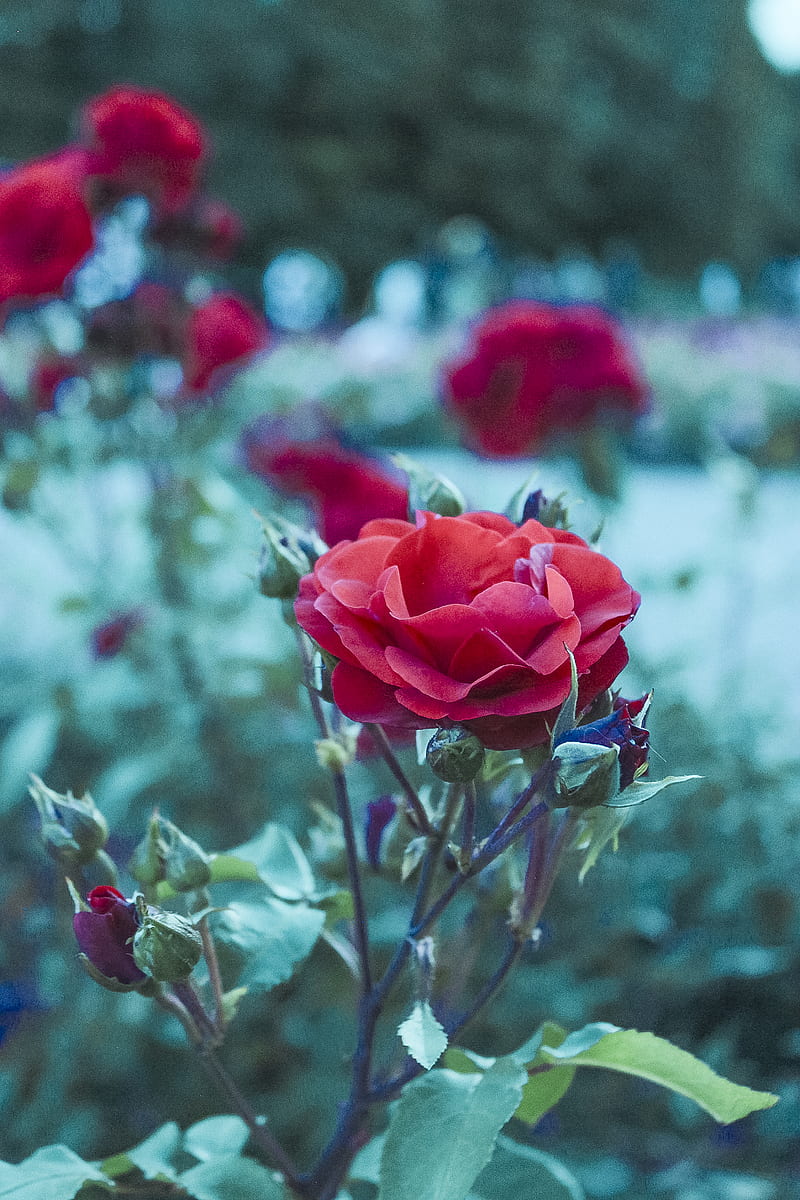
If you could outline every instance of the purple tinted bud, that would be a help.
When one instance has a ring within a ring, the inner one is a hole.
[[[649,694],[636,701],[617,700],[614,710],[609,716],[566,732],[556,741],[554,749],[563,742],[595,744],[608,747],[617,746],[619,751],[620,791],[624,790],[647,765],[649,750],[649,733],[647,729],[635,724],[635,718],[646,712],[650,699]]]
[[[95,968],[105,977],[123,984],[133,984],[144,980],[148,977],[136,964],[133,957],[131,942],[140,925],[135,904],[127,899],[116,889],[108,885],[94,887],[87,898],[91,910],[77,912],[73,918],[74,931],[81,951]]]
[[[391,797],[385,796],[367,804],[367,814],[365,836],[367,859],[373,869],[378,870],[381,865],[381,845],[384,832],[397,811],[397,804]]]
[[[541,488],[540,487],[528,495],[525,501],[522,513],[522,523],[530,519],[538,520],[541,510],[548,503]]]

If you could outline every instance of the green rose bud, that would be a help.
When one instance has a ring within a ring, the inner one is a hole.
[[[130,873],[142,886],[151,886],[165,880],[175,891],[184,892],[198,889],[207,885],[211,879],[210,858],[197,843],[186,835],[172,822],[154,813],[149,824],[147,833],[135,850],[129,866]]]
[[[299,580],[311,570],[311,562],[298,537],[302,532],[286,522],[269,519],[261,519],[264,536],[259,563],[259,585],[261,593],[269,598],[285,600],[293,600],[297,593]]]
[[[570,742],[566,740],[555,748],[553,761],[555,766],[551,786],[550,807],[557,808],[574,806],[587,809],[608,803],[619,791],[620,780],[619,751],[616,745],[604,746],[593,743]]]
[[[173,983],[187,979],[202,955],[202,939],[190,921],[177,914],[146,904],[139,895],[136,899],[141,924],[133,939],[133,957],[136,964],[145,973],[162,982]]]
[[[485,754],[484,747],[476,736],[463,727],[456,726],[451,728],[437,730],[429,742],[426,752],[426,759],[429,767],[439,778],[447,782],[468,782],[474,779],[483,765]]]
[[[89,864],[105,845],[108,838],[108,824],[88,793],[78,800],[70,791],[62,796],[46,786],[40,778],[33,776],[29,792],[36,805],[41,823],[41,837],[49,854],[67,870]]]
[[[409,483],[408,490],[408,507],[410,520],[414,520],[415,513],[419,510],[433,512],[441,516],[458,516],[465,512],[467,506],[464,497],[454,483],[445,477],[431,471],[403,454],[397,454],[392,457],[396,465],[407,474]]]

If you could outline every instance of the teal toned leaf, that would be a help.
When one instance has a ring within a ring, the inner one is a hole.
[[[613,808],[627,808],[639,805],[669,786],[701,778],[698,774],[678,777],[669,776],[659,780],[635,780],[611,800],[606,803],[606,807]]]
[[[381,1133],[371,1139],[357,1154],[350,1168],[349,1176],[350,1180],[361,1180],[378,1185],[381,1158],[386,1137],[385,1133]]]
[[[427,1070],[431,1069],[447,1048],[448,1039],[444,1029],[434,1014],[429,1003],[425,1000],[416,1002],[410,1016],[401,1023],[398,1029],[398,1034],[410,1056]]]
[[[414,872],[424,856],[429,846],[428,838],[424,836],[419,836],[412,839],[406,847],[403,856],[401,868],[401,878],[405,882]]]
[[[578,675],[574,656],[568,651],[570,664],[571,678],[571,684],[570,691],[559,712],[552,730],[551,745],[553,744],[566,733],[575,728],[578,691]]]
[[[738,1085],[720,1076],[704,1063],[686,1051],[651,1033],[620,1029],[598,1023],[569,1036],[559,1047],[542,1046],[541,1056],[545,1061],[611,1069],[655,1082],[691,1099],[718,1121],[725,1124],[738,1120],[752,1112],[771,1107],[777,1102],[777,1096]]]
[[[257,1200],[288,1200],[286,1190],[274,1173],[250,1159],[234,1155],[224,1158],[215,1158],[199,1164],[180,1175],[179,1182],[196,1200]]]
[[[213,917],[215,934],[236,956],[240,967],[238,984],[252,990],[267,990],[288,979],[296,965],[309,955],[324,925],[324,912],[303,904],[289,904],[269,898],[257,903],[234,902]]]
[[[194,1124],[186,1130],[183,1140],[183,1149],[201,1161],[240,1153],[249,1138],[249,1132],[247,1126],[241,1117],[234,1115],[219,1115],[204,1119]]]
[[[482,1200],[542,1200],[585,1200],[585,1194],[578,1180],[558,1159],[531,1146],[519,1144],[502,1135],[498,1139],[496,1150],[490,1164],[480,1175],[474,1186],[474,1194]]]
[[[322,898],[318,902],[325,915],[325,926],[329,928],[342,920],[351,921],[354,916],[354,905],[352,893],[347,889],[339,889]]]
[[[7,734],[0,748],[0,812],[22,799],[26,791],[29,773],[42,774],[48,765],[56,746],[60,724],[58,716],[52,707],[33,713],[20,719]]]
[[[432,1071],[408,1085],[393,1111],[381,1160],[379,1200],[464,1200],[477,1176],[490,1159],[497,1134],[519,1105],[526,1076],[525,1070],[507,1057],[495,1063],[485,1073],[467,1075],[441,1069]]]
[[[175,1178],[173,1159],[181,1141],[181,1134],[176,1122],[168,1122],[155,1131],[151,1136],[134,1148],[126,1152],[126,1156],[148,1179],[164,1176],[171,1179]]]
[[[87,1180],[109,1185],[108,1177],[95,1166],[86,1162],[62,1144],[41,1148],[17,1166],[0,1162],[0,1197],[12,1197],[16,1200],[72,1200]]]
[[[277,897],[286,900],[297,900],[311,897],[315,893],[316,885],[309,861],[291,832],[279,824],[267,823],[259,834],[246,843],[231,850],[231,855],[255,864],[260,877]]]
[[[523,1090],[523,1098],[514,1116],[530,1125],[535,1125],[563,1096],[568,1089],[576,1072],[576,1067],[566,1064],[557,1066],[543,1061],[542,1046],[559,1047],[567,1037],[567,1031],[555,1023],[545,1022],[533,1037],[513,1054],[514,1059],[528,1067],[529,1078]]]
[[[464,1074],[468,1074],[486,1070],[498,1060],[492,1057],[484,1057],[463,1048],[454,1046],[449,1048],[446,1053],[443,1065],[449,1069]]]

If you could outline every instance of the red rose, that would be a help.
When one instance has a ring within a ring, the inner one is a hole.
[[[81,951],[102,975],[126,985],[144,981],[147,977],[134,962],[131,944],[140,924],[134,902],[126,899],[117,889],[107,884],[93,888],[86,898],[91,909],[78,912],[73,917],[74,932]]]
[[[174,212],[186,203],[194,190],[206,145],[203,129],[192,115],[165,95],[130,86],[117,86],[90,101],[82,113],[84,138],[89,149],[89,169],[91,174],[105,180],[120,194],[142,193],[165,211]]]
[[[191,391],[205,391],[212,382],[212,378],[219,368],[240,362],[268,344],[268,333],[265,321],[234,293],[217,293],[193,311],[188,321],[186,339],[185,377],[187,386]]]
[[[408,492],[405,486],[373,460],[360,453],[345,448],[330,434],[308,441],[288,439],[280,433],[280,422],[266,422],[246,436],[244,451],[248,468],[287,495],[308,500],[314,511],[315,523],[322,537],[330,545],[355,536],[368,519],[380,517],[406,518],[408,509]]]
[[[81,377],[84,370],[79,359],[74,357],[51,354],[38,360],[33,369],[30,380],[30,390],[37,412],[54,412],[56,405],[56,395],[61,384],[68,380]]]
[[[544,742],[571,684],[567,647],[574,654],[580,679],[579,703],[582,709],[614,681],[628,659],[620,632],[637,611],[639,598],[615,565],[575,535],[528,520],[519,528],[505,517],[485,512],[446,518],[420,512],[417,527],[401,520],[374,520],[365,525],[356,541],[335,545],[301,581],[295,609],[299,624],[319,645],[340,660],[332,673],[333,693],[340,710],[353,719],[414,728],[462,723],[493,749],[517,748]]]
[[[464,357],[447,368],[445,380],[445,406],[465,429],[468,440],[475,449],[489,456],[511,457],[533,452],[554,431],[579,429],[593,422],[604,405],[611,403],[635,415],[646,410],[647,389],[612,319],[601,310],[586,306],[559,307],[521,300],[491,310],[473,332],[471,343]]]
[[[82,194],[81,177],[76,165],[78,160],[66,155],[34,161],[11,171],[0,180],[0,302],[15,297],[28,299],[60,293],[68,276],[93,247],[93,235],[91,217]]]

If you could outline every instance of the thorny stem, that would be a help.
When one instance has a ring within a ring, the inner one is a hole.
[[[369,731],[382,757],[400,785],[404,796],[413,815],[415,823],[420,833],[430,836],[436,836],[436,831],[416,790],[403,769],[396,755],[382,726],[375,723],[367,723],[366,727]]]

